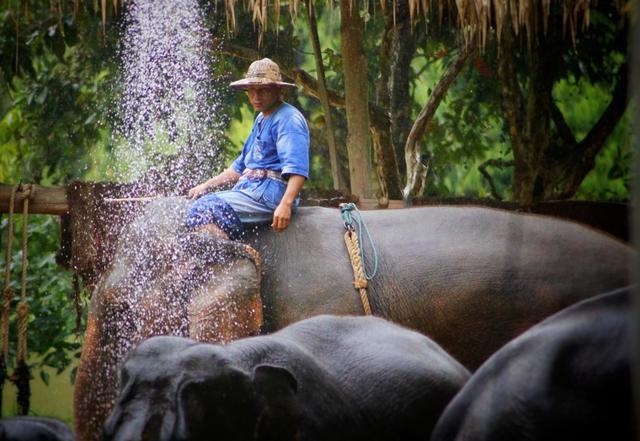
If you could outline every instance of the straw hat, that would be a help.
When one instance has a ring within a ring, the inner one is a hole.
[[[282,87],[296,87],[296,85],[291,83],[283,82],[278,64],[268,58],[263,58],[263,59],[255,61],[250,65],[244,79],[232,82],[229,86],[233,88],[241,89],[245,89],[252,86],[270,86],[270,85]]]

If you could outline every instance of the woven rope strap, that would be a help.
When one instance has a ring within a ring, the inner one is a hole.
[[[245,250],[249,256],[250,255],[253,258],[257,273],[258,279],[260,282],[261,276],[262,260],[259,252],[248,244],[244,244]]]
[[[27,303],[21,300],[16,307],[16,311],[18,319],[18,345],[16,357],[18,361],[27,361],[27,322],[29,307]]]
[[[30,185],[23,186],[23,217],[22,252],[22,266],[21,289],[21,300],[17,307],[18,323],[18,336],[17,361],[27,361],[27,317],[28,313],[27,296],[26,290],[27,286],[28,254],[28,226],[29,202],[34,193],[35,188]]]
[[[1,346],[0,351],[4,361],[6,362],[8,356],[9,336],[9,316],[11,299],[13,298],[14,292],[10,285],[13,241],[14,207],[16,193],[19,187],[14,185],[11,189],[9,206],[8,221],[8,229],[7,244],[5,262],[4,287],[3,295],[2,310],[0,317]]]
[[[347,231],[344,235],[345,244],[346,244],[353,270],[354,274],[354,287],[359,290],[360,297],[363,308],[366,315],[371,315],[372,313],[368,298],[367,289],[368,283],[365,276],[361,258],[359,243],[357,235]]]
[[[0,354],[2,355],[2,359],[6,361],[8,356],[9,340],[9,316],[11,300],[15,294],[14,290],[10,287],[4,289],[2,304],[2,311],[0,317],[0,329],[2,333],[1,339],[1,343]]]

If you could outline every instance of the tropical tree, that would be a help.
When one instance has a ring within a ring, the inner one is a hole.
[[[475,48],[484,50],[497,44],[497,70],[499,74],[503,113],[507,124],[505,130],[511,141],[513,160],[494,161],[494,165],[513,165],[512,198],[525,204],[540,199],[565,198],[573,195],[587,172],[593,168],[594,158],[625,109],[626,86],[624,56],[625,18],[618,15],[619,5],[606,4],[597,10],[590,1],[567,0],[543,3],[527,0],[512,2],[497,0],[481,4],[469,1],[457,2],[455,6],[445,1],[423,2],[411,1],[389,4],[381,2],[382,16],[386,25],[382,40],[379,64],[382,75],[376,101],[386,105],[406,97],[409,83],[400,73],[411,71],[406,69],[391,74],[390,66],[401,69],[407,66],[419,19],[432,21],[452,18],[463,31],[460,35],[459,53],[415,123],[412,131],[407,132],[406,114],[399,113],[401,104],[376,113],[376,107],[353,98],[365,96],[363,70],[366,65],[358,55],[364,49],[364,39],[359,36],[363,28],[360,19],[371,16],[374,3],[346,1],[340,2],[345,98],[349,97],[350,106],[346,111],[349,130],[351,189],[355,194],[370,195],[371,191],[361,177],[367,175],[369,143],[361,140],[364,136],[362,128],[367,120],[373,134],[382,191],[387,195],[397,191],[398,147],[393,148],[394,140],[405,136],[406,176],[405,197],[412,197],[425,187],[418,177],[425,176],[426,167],[420,161],[420,139],[448,89]],[[609,37],[607,48],[611,54],[609,61],[601,66],[611,68],[620,73],[614,83],[620,85],[613,94],[611,107],[594,126],[592,135],[578,143],[551,103],[553,87],[561,78],[560,73],[578,71],[592,35],[582,30],[588,25],[590,12],[599,29],[604,29]],[[268,21],[268,2],[252,3],[253,15],[262,33]],[[550,146],[552,137],[556,146],[560,138],[565,146],[581,146],[574,148],[557,149]],[[569,163],[583,163],[569,174],[563,173]],[[397,58],[390,64],[394,39],[404,44],[395,46]],[[290,9],[297,12],[302,2],[294,1]],[[226,2],[227,11],[234,10],[235,2]],[[565,155],[565,160],[557,160],[558,155]],[[624,25],[610,27],[617,21]]]
[[[506,19],[501,31],[502,45],[497,61],[502,101],[513,151],[513,199],[523,203],[530,203],[538,200],[567,199],[575,194],[587,173],[593,169],[597,155],[625,112],[627,105],[627,78],[626,45],[627,27],[625,18],[620,18],[612,4],[607,2],[591,11],[591,31],[568,39],[563,36],[562,12],[555,7],[546,18],[539,7],[530,25],[538,31],[528,37],[531,41],[524,43],[515,33],[512,26],[508,25],[509,17],[518,11],[506,10]],[[611,95],[611,101],[583,139],[578,140],[565,118],[553,93],[555,84],[564,79],[574,82],[586,80],[593,84],[601,84]]]
[[[103,117],[109,95],[108,81],[113,71],[113,40],[104,35],[100,10],[86,4],[57,2],[55,9],[49,1],[9,2],[0,13],[0,184],[35,183],[48,186],[66,184],[75,179],[86,177],[93,167],[93,161],[89,154],[93,145],[104,149],[108,144],[108,133]],[[61,231],[60,219],[49,216],[29,216],[26,247],[20,247],[23,228],[21,215],[16,214],[11,221],[15,227],[13,245],[8,249],[9,218],[4,214],[0,220],[0,241],[2,248],[0,267],[8,277],[5,283],[17,293],[21,291],[22,257],[28,255],[29,269],[25,274],[27,301],[29,305],[27,343],[33,368],[49,367],[60,373],[70,366],[79,354],[80,344],[80,315],[82,311],[73,309],[74,297],[79,303],[80,287],[72,273],[58,266]],[[16,305],[21,296],[15,295],[8,306],[3,303],[3,312],[9,314],[10,328],[0,330],[8,345],[0,363],[10,369],[13,365],[18,334]],[[47,371],[39,369],[39,375],[46,384],[49,378]]]

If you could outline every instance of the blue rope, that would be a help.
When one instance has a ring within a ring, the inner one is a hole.
[[[366,279],[369,280],[373,279],[377,273],[378,269],[378,254],[370,233],[359,211],[354,203],[342,203],[340,207],[344,223],[345,229],[356,234],[361,245],[360,248],[360,254],[363,265],[363,269]],[[370,275],[367,271],[365,262],[364,243],[362,240],[362,234],[363,230],[367,237],[372,251],[374,263],[373,266],[373,270]],[[357,228],[354,227],[354,218],[356,223]]]

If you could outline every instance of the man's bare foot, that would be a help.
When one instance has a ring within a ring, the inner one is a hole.
[[[226,232],[214,224],[204,224],[206,225],[202,225],[195,230],[198,232],[208,232],[213,234],[223,239],[229,240],[229,238]]]

